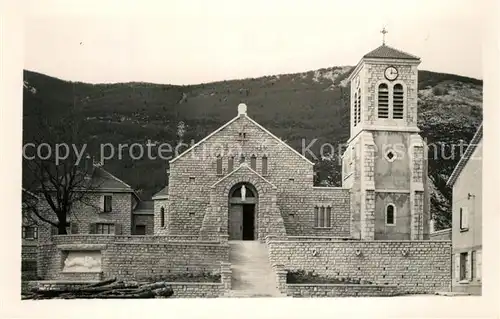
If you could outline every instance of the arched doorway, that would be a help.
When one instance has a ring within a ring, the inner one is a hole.
[[[229,193],[229,214],[228,231],[230,240],[253,240],[257,239],[257,213],[258,195],[254,186],[248,183],[238,183],[232,187]]]

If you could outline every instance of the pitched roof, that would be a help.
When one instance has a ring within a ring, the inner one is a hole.
[[[97,189],[113,190],[120,191],[129,192],[133,192],[132,187],[112,174],[106,170],[101,166],[96,166],[92,178],[92,182]]]
[[[154,201],[140,201],[135,208],[133,212],[133,214],[154,214]]]
[[[370,52],[364,55],[363,58],[371,58],[392,59],[397,59],[416,60],[420,60],[420,58],[405,52],[404,52],[383,44],[377,48]]]
[[[166,186],[152,196],[152,199],[158,199],[163,198],[168,196],[168,190],[169,192],[168,185]]]
[[[447,182],[447,186],[453,186],[460,175],[463,169],[471,157],[473,153],[482,139],[483,133],[483,125],[482,122],[472,139],[467,148],[464,154],[458,163]]]
[[[295,153],[300,157],[309,163],[309,164],[314,165],[314,163],[312,162],[289,145],[266,129],[262,126],[252,119],[245,113],[237,116],[229,121],[225,124],[198,142],[175,158],[169,161],[172,163],[178,159],[182,157],[197,147],[229,125],[234,122],[242,116],[246,117],[249,121],[255,125],[277,141],[291,150]]]

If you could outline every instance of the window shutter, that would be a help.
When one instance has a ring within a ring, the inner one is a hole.
[[[78,224],[74,222],[71,222],[70,227],[70,233],[73,234],[78,234]]]
[[[120,224],[116,224],[114,225],[115,227],[115,235],[122,235],[122,225]]]
[[[472,253],[474,252],[470,251],[469,251],[467,255],[467,265],[466,263],[467,271],[467,279],[470,281],[472,281],[473,266],[472,261],[473,263]]]
[[[396,119],[403,119],[404,111],[404,90],[402,85],[397,83],[394,87],[393,92],[393,118]]]
[[[263,156],[265,157],[262,157],[262,175],[265,176],[268,174],[268,160],[267,156]]]
[[[222,157],[219,155],[218,154],[216,161],[216,171],[217,175],[221,175],[223,174],[222,163]]]
[[[378,118],[389,118],[389,92],[387,84],[384,83],[379,85],[378,90]]]
[[[314,227],[318,227],[319,225],[319,208],[316,206],[314,209]]]
[[[480,250],[479,249],[476,253],[476,277],[479,281],[481,279],[481,275],[482,261],[482,251]]]
[[[96,224],[94,223],[90,223],[89,226],[89,234],[96,234]]]
[[[460,281],[460,254],[455,254],[455,260],[454,264],[455,278],[456,281]]]
[[[469,226],[468,224],[468,220],[469,214],[468,207],[464,207],[463,210],[463,219],[464,227],[466,230]]]
[[[105,197],[106,196],[102,195],[100,197],[100,212],[104,212],[104,207]]]
[[[329,205],[326,209],[326,227],[331,227],[331,208]]]

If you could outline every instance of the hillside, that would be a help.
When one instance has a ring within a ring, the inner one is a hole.
[[[85,120],[85,130],[81,134],[94,147],[100,143],[110,143],[116,146],[121,143],[138,143],[145,144],[148,140],[175,145],[179,140],[178,131],[179,123],[184,123],[183,141],[188,143],[192,140],[198,141],[236,115],[236,106],[242,102],[248,104],[248,115],[301,152],[303,138],[306,146],[314,139],[318,139],[313,148],[318,155],[318,147],[325,142],[335,145],[346,142],[349,134],[349,87],[345,80],[352,68],[345,66],[328,68],[309,72],[182,86],[143,83],[89,84],[64,81],[38,73],[25,71],[23,134],[25,144],[40,133],[31,125],[39,110],[45,118],[57,120],[60,115],[73,107]],[[482,81],[454,75],[419,71],[419,126],[429,143],[443,143],[447,145],[463,140],[469,142],[482,119]],[[144,198],[148,198],[165,184],[165,171],[168,164],[163,160],[133,160],[127,155],[121,160],[116,159],[105,162],[107,169],[139,191]],[[429,174],[434,182],[433,211],[441,216],[439,226],[445,226],[449,221],[448,210],[451,193],[442,185],[458,161],[457,157],[449,159],[440,158],[430,161]],[[318,172],[317,183],[340,185],[340,168],[336,161],[322,160],[315,166]],[[27,183],[30,177],[23,174],[23,182]]]

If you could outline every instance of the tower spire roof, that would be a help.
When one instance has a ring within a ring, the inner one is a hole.
[[[370,58],[393,59],[397,59],[416,60],[420,60],[420,58],[416,56],[410,54],[396,49],[389,46],[388,47],[385,43],[368,53],[363,56],[363,58]]]

